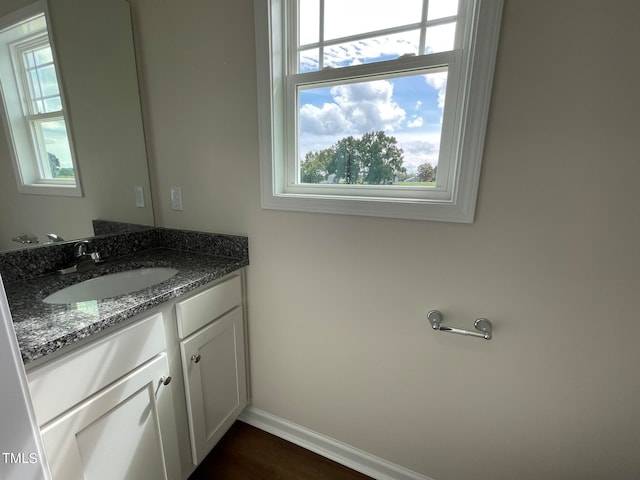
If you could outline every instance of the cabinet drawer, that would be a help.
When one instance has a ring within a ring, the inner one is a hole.
[[[113,334],[91,343],[60,358],[44,364],[28,373],[27,378],[37,421],[41,426],[165,350],[165,341],[162,314],[155,314]]]
[[[242,289],[241,276],[237,275],[213,287],[176,304],[176,313],[179,337],[184,338],[242,303]]]

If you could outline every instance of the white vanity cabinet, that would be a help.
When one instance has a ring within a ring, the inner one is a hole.
[[[248,402],[245,357],[245,341],[241,275],[236,275],[221,283],[175,304],[185,388],[192,458],[193,464],[198,465],[233,423]]]
[[[154,308],[153,313],[147,312],[126,321],[126,326],[120,326],[96,339],[86,339],[84,344],[30,369],[27,377],[35,413],[54,480],[185,480],[225,433],[248,403],[243,282],[243,271],[237,271],[211,284]]]
[[[169,367],[166,354],[162,314],[156,314],[32,370],[28,375],[29,386],[46,453],[54,480],[149,479],[179,479],[180,471],[171,468],[178,462],[175,423],[171,391],[168,387]]]
[[[72,411],[42,428],[41,433],[54,479],[68,480],[101,479],[167,479],[158,406],[155,397],[159,378],[168,371],[166,355],[162,355],[129,374],[76,407]]]

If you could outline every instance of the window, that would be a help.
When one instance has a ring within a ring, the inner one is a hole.
[[[262,207],[267,208],[461,222],[473,221],[500,20],[502,0],[402,0],[402,7],[390,0],[255,0],[262,197]]]
[[[19,191],[23,193],[76,196],[81,196],[72,144],[55,59],[48,32],[44,4],[39,3],[15,13],[9,18],[4,18],[0,24],[0,79],[2,88],[3,118],[12,153],[12,158]]]

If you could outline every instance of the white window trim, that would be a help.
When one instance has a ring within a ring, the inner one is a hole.
[[[285,193],[286,171],[284,130],[285,120],[285,90],[283,46],[284,37],[283,0],[254,0],[256,39],[258,111],[262,208],[269,209],[344,214],[467,223],[474,222],[475,210],[496,56],[503,0],[478,0],[472,19],[474,26],[470,51],[471,61],[468,73],[470,79],[463,94],[466,110],[462,118],[461,139],[458,144],[459,157],[448,199],[416,199],[335,195],[316,195],[312,193],[318,186],[305,184],[306,193]]]
[[[1,115],[4,129],[7,135],[18,191],[25,194],[34,194],[79,197],[83,196],[68,113],[68,106],[63,90],[59,69],[60,63],[57,57],[53,39],[49,30],[48,37],[55,63],[63,109],[54,115],[63,117],[66,124],[72,163],[75,174],[75,181],[62,180],[58,181],[46,179],[32,181],[40,176],[33,171],[38,168],[35,156],[33,140],[28,139],[31,135],[30,128],[22,125],[15,127],[8,118],[20,117],[25,121],[24,113],[15,113],[23,110],[20,79],[15,78],[15,66],[10,75],[7,71],[3,76],[13,76],[14,82],[12,86],[10,82],[0,86],[0,99],[4,110]],[[47,29],[50,30],[50,17],[46,1],[40,0],[0,19],[0,31],[40,14],[44,13],[47,24]],[[14,64],[14,60],[6,49],[5,52],[4,65]],[[14,131],[14,128],[22,129],[26,128],[27,132]]]

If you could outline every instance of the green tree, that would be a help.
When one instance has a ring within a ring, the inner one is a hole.
[[[64,167],[59,170],[58,174],[58,178],[73,178],[75,177],[73,168],[68,167]]]
[[[318,152],[309,152],[305,155],[305,159],[301,164],[301,182],[306,183],[321,183],[330,179],[333,174],[333,183],[360,184],[387,184],[392,183],[400,176],[406,175],[406,169],[402,166],[403,160],[403,150],[397,146],[397,140],[393,137],[388,136],[382,131],[365,133],[361,138],[355,138],[351,136],[343,138],[330,147]]]
[[[406,169],[402,166],[403,160],[403,150],[397,146],[397,140],[393,137],[389,137],[383,131],[379,131],[365,134],[360,141],[359,150],[363,169],[364,183],[369,184],[386,184],[393,183],[398,175],[406,173]]]
[[[436,172],[437,166],[433,167],[430,163],[425,163],[418,166],[418,176],[421,182],[434,182],[436,178]]]
[[[349,136],[338,141],[334,146],[330,147],[332,154],[332,160],[330,166],[330,172],[336,175],[335,183],[340,183],[344,178],[344,183],[351,184],[357,184],[360,178],[361,164],[361,154],[359,150],[359,140],[351,136]]]
[[[309,152],[305,155],[305,159],[301,164],[301,183],[320,183],[328,178],[326,161],[321,154],[326,151],[321,152]]]
[[[55,178],[59,176],[60,166],[60,162],[57,156],[49,152],[47,152],[52,178]]]

